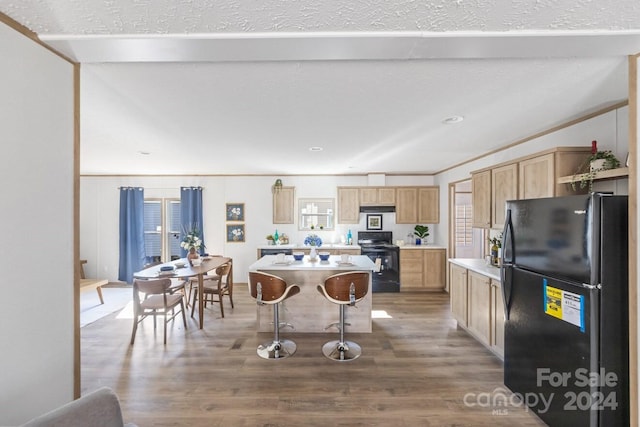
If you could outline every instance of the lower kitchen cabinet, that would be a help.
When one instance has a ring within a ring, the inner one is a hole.
[[[492,350],[502,358],[504,357],[504,337],[505,315],[504,304],[502,294],[501,282],[491,278],[491,290],[492,312],[492,321],[491,340],[490,344]]]
[[[486,346],[490,346],[491,332],[491,313],[492,309],[491,298],[491,278],[469,271],[467,276],[468,284],[468,318],[467,329],[482,343]]]
[[[400,291],[439,291],[444,290],[446,283],[446,250],[443,248],[432,248],[426,247],[424,248],[400,249]]]
[[[467,316],[468,312],[467,307],[467,301],[468,297],[467,292],[467,269],[466,269],[455,264],[450,264],[450,284],[449,288],[450,298],[450,305],[453,317],[457,321],[459,326],[464,327],[467,325]]]
[[[450,302],[452,315],[461,327],[500,358],[504,358],[504,325],[505,321],[501,287],[501,281],[453,263],[449,263],[449,282]]]

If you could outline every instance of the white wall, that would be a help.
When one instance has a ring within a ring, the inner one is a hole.
[[[532,140],[503,151],[490,155],[435,176],[435,183],[440,186],[440,200],[441,206],[440,223],[434,227],[437,238],[436,244],[447,246],[447,232],[449,220],[447,184],[465,179],[470,179],[470,172],[558,146],[590,146],[592,140],[598,141],[598,150],[611,150],[624,165],[628,151],[628,107],[623,107],[588,120]],[[628,179],[598,182],[594,183],[594,191],[612,191],[617,194],[628,194]]]
[[[239,176],[217,177],[87,177],[81,177],[80,208],[80,258],[89,260],[85,270],[88,277],[103,277],[115,282],[118,276],[119,196],[118,186],[140,186],[145,188],[145,197],[179,197],[179,187],[192,185],[203,187],[204,234],[208,252],[233,257],[234,261],[234,281],[241,283],[247,282],[248,266],[255,261],[257,247],[266,244],[265,236],[276,231],[288,234],[292,243],[302,243],[309,231],[299,231],[296,224],[272,224],[272,196],[271,187],[277,178],[281,178],[285,186],[294,186],[296,203],[298,198],[337,198],[337,186],[369,186],[368,176]],[[225,214],[226,203],[245,203],[245,221],[246,243],[226,243]],[[338,224],[335,231],[315,231],[326,242],[338,243],[350,228],[356,240],[358,231],[364,231],[366,215],[361,213],[359,225]],[[433,185],[433,176],[391,176],[386,178],[386,186],[419,185]],[[403,239],[415,224],[395,224],[395,213],[383,213],[383,229],[394,233],[394,239]],[[427,241],[433,241],[433,232]]]
[[[0,210],[0,221],[5,225],[0,242],[0,259],[3,275],[0,285],[5,300],[0,311],[0,336],[2,341],[0,359],[0,425],[16,425],[73,399],[74,324],[73,263],[73,66],[0,22],[0,50],[2,57],[0,68],[0,128],[2,132],[2,155],[0,159],[0,198],[4,207]]]

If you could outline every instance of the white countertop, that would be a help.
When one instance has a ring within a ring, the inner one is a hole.
[[[261,249],[276,249],[280,248],[287,249],[310,249],[310,247],[302,244],[282,244],[278,245],[260,245],[256,248]],[[320,251],[324,249],[360,249],[360,246],[356,245],[337,244],[329,243],[323,243],[321,247],[317,248]]]
[[[441,246],[433,245],[429,244],[417,245],[410,245],[407,244],[399,246],[401,250],[410,249],[416,249],[420,250],[420,249],[424,250],[429,249],[446,249],[445,247]]]
[[[286,264],[275,264],[276,255],[266,255],[249,266],[249,271],[268,270],[333,270],[360,271],[364,270],[369,271],[375,270],[376,265],[368,256],[356,255],[351,256],[351,264],[340,264],[340,255],[331,255],[328,261],[323,261],[319,260],[313,262],[309,260],[309,256],[305,256],[302,261],[295,261],[291,255],[285,257]]]
[[[454,258],[450,258],[449,262],[478,273],[499,281],[501,280],[500,275],[500,268],[491,265],[487,265],[484,259],[476,259]]]

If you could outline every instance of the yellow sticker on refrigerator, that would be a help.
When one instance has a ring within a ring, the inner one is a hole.
[[[544,309],[546,314],[570,323],[579,327],[582,332],[585,332],[584,317],[584,296],[549,286],[547,283],[547,279],[543,279],[544,297]]]

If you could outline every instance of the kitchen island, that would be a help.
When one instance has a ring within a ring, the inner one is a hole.
[[[287,256],[284,264],[276,263],[276,255],[266,255],[251,265],[249,271],[258,271],[278,276],[285,280],[288,285],[297,284],[300,288],[300,293],[285,301],[280,311],[280,320],[291,324],[296,328],[290,332],[315,332],[326,333],[325,328],[330,324],[339,321],[339,306],[328,301],[317,290],[317,285],[322,284],[327,277],[335,274],[353,271],[365,271],[369,273],[369,290],[366,296],[353,308],[347,308],[345,316],[345,322],[350,323],[345,332],[365,332],[370,333],[372,329],[371,316],[372,304],[371,281],[371,273],[377,267],[367,256],[357,255],[351,257],[351,265],[344,265],[340,263],[340,256],[332,255],[328,261],[310,261],[309,256],[305,256],[302,261],[294,261],[292,256]],[[259,332],[273,332],[273,314],[271,305],[257,306],[257,318],[256,327]],[[289,333],[290,329],[284,329],[283,333]]]

